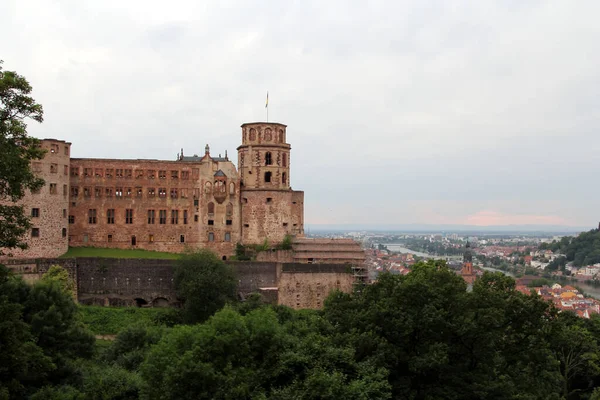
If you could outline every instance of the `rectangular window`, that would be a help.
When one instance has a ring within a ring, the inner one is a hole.
[[[166,198],[167,194],[167,192],[166,188],[159,188],[158,190],[158,194],[160,198]]]
[[[179,179],[179,171],[173,170],[171,172],[171,179]]]
[[[126,209],[125,216],[125,223],[128,224],[132,224],[133,222],[133,209]]]
[[[66,228],[62,228],[62,237],[64,237],[62,238],[67,237],[67,230]]]
[[[40,213],[40,209],[38,208],[32,208],[31,214],[31,218],[32,217],[36,218],[39,217]]]
[[[126,188],[125,189],[125,197],[129,197],[128,198],[132,197],[132,188],[130,187]]]
[[[198,222],[199,221],[199,217],[200,216],[196,215],[194,217],[194,222]]]
[[[111,187],[107,187],[105,190],[105,194],[107,198],[109,198],[113,197],[113,188]]]
[[[51,150],[50,148],[51,153],[58,153],[59,150],[59,146],[56,144],[51,144]]]
[[[208,220],[208,225],[212,225],[210,226],[214,225],[214,220]]]
[[[171,224],[178,224],[178,210],[171,210]]]
[[[63,209],[63,218],[67,218],[67,209]]]
[[[107,224],[114,224],[115,222],[115,209],[108,209],[107,212]]]
[[[84,187],[84,197],[87,198],[91,197],[91,187]]]
[[[231,240],[231,234],[228,232],[226,232],[224,236],[224,241],[226,242],[230,242]]]
[[[108,169],[105,169],[105,177],[108,178],[112,178],[114,174],[114,169],[110,168],[106,168]]]
[[[69,153],[69,148],[70,147],[66,146],[64,148],[64,155],[67,155],[68,157]]]
[[[166,179],[167,175],[167,171],[165,170],[159,170],[159,179]]]
[[[95,168],[94,173],[95,177],[99,178],[103,176],[103,169],[101,168]]]
[[[79,176],[79,167],[71,167],[71,176],[75,177],[78,176]]]
[[[272,198],[268,197],[267,199],[266,197],[266,203],[271,203],[272,202]]]
[[[136,187],[135,189],[136,197],[138,198],[142,198],[143,191],[142,187]]]
[[[185,243],[185,237],[184,235],[180,235],[180,243]]]
[[[156,174],[155,170],[151,169],[153,170],[149,170],[147,171],[148,173],[148,179],[155,179],[155,174]]]
[[[69,173],[69,167],[66,165],[64,165],[64,175],[68,175]]]
[[[67,196],[68,194],[68,185],[64,184],[63,187],[63,196]]]
[[[115,176],[118,178],[123,178],[123,169],[116,169],[115,172]]]
[[[42,163],[40,162],[33,162],[32,165],[32,170],[35,172],[42,172]]]
[[[75,216],[71,215],[69,215],[68,219],[68,223],[70,224],[74,224],[75,222]]]
[[[107,236],[107,242],[110,242],[108,243],[112,242],[113,238],[113,236],[114,235],[110,234],[108,235]]]
[[[142,169],[139,169],[135,170],[135,175],[136,179],[142,179],[144,175],[144,170]]]
[[[178,190],[176,188],[172,188],[170,191],[170,197],[173,199],[177,199],[178,197]]]
[[[91,224],[96,224],[97,222],[97,210],[95,209],[89,209],[88,212],[88,223]]]
[[[215,238],[214,234],[213,232],[209,232],[208,240],[209,242],[213,242]]]
[[[226,225],[232,225],[232,220],[226,220]]]
[[[188,224],[188,210],[183,210],[183,224]]]
[[[199,201],[198,199],[194,199],[194,206],[198,207],[199,205]]]
[[[154,224],[155,222],[155,210],[148,210],[148,224]]]
[[[184,188],[181,188],[183,189],[180,189],[180,197],[183,199],[187,198],[188,189]]]
[[[50,190],[50,194],[57,194],[57,184],[55,183],[50,183],[49,186]]]
[[[131,169],[126,169],[125,168],[124,173],[125,178],[132,178],[133,172],[133,170]]]
[[[93,169],[91,168],[84,168],[84,177],[91,177],[93,174]]]
[[[149,238],[148,239],[149,243],[153,243],[154,241],[154,236],[153,234],[149,234]]]
[[[78,187],[76,186],[72,186],[71,189],[71,197],[76,197],[74,198],[78,197]]]
[[[151,198],[155,197],[156,192],[155,189],[156,188],[148,188],[148,197]]]
[[[51,164],[50,165],[50,173],[57,173],[58,171],[58,164],[54,163],[53,163]]]
[[[159,210],[159,224],[166,224],[167,214],[167,210]]]
[[[100,187],[95,187],[94,194],[95,192],[95,197],[98,198],[102,197],[102,189],[104,188]]]
[[[123,196],[123,188],[121,187],[116,187],[115,190],[115,197],[118,198],[122,198]]]
[[[190,172],[188,171],[181,171],[181,179],[184,180],[189,180],[190,174]]]
[[[40,233],[39,228],[32,228],[31,233],[31,237],[39,237],[40,235]]]

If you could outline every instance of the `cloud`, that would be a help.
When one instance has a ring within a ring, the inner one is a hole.
[[[264,94],[270,90],[270,119],[288,124],[288,139],[292,146],[292,187],[306,191],[306,221],[401,223],[459,220],[480,210],[492,210],[510,219],[512,215],[551,215],[576,225],[595,225],[600,187],[594,183],[600,166],[599,105],[600,53],[595,50],[600,39],[600,26],[596,23],[600,2],[507,1],[499,2],[392,1],[360,2],[310,0],[298,2],[259,1],[173,2],[167,6],[142,1],[4,0],[0,6],[0,37],[11,39],[3,42],[4,67],[25,75],[34,86],[34,96],[45,106],[45,124],[30,126],[30,133],[40,137],[55,137],[72,141],[75,157],[156,158],[171,159],[182,146],[187,153],[201,152],[207,142],[217,153],[228,149],[233,158],[241,137],[240,123],[264,119]]]

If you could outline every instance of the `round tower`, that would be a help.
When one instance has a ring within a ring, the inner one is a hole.
[[[242,145],[238,147],[238,166],[244,190],[263,189],[274,190],[290,190],[290,154],[291,146],[286,143],[286,125],[275,123],[258,122],[256,123],[246,123],[242,125]]]
[[[304,193],[300,191],[292,191],[290,185],[290,153],[291,147],[286,141],[286,125],[278,123],[258,122],[242,124],[242,143],[238,148],[238,169],[241,181],[242,243],[247,244],[262,244],[266,240],[270,243],[282,242],[287,236],[302,236],[304,232],[303,226],[304,222],[303,209]]]

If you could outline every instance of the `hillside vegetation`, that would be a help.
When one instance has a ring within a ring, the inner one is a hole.
[[[576,237],[564,237],[559,241],[554,241],[551,243],[545,243],[540,245],[540,249],[544,250],[548,249],[560,253],[565,254],[567,262],[572,262],[578,267],[600,263],[600,230],[594,229],[587,232],[582,233]]]

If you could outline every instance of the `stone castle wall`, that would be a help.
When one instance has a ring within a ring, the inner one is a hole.
[[[173,271],[176,261],[160,259],[77,258],[67,259],[8,260],[5,264],[16,273],[22,275],[28,282],[36,282],[51,265],[61,265],[67,270],[76,283],[77,297],[80,303],[88,305],[117,306],[165,306],[178,304],[173,281]],[[351,292],[354,279],[347,266],[340,265],[283,263],[269,262],[252,262],[230,262],[236,272],[238,279],[238,298],[245,299],[250,293],[260,292],[266,300],[296,308],[321,308],[324,300],[333,289]]]
[[[325,300],[332,291],[337,290],[349,293],[353,290],[354,278],[348,266],[336,264],[307,264],[292,263],[288,264],[283,264],[281,278],[279,282],[278,299],[279,304],[298,309],[302,308],[321,309]]]
[[[25,215],[30,216],[32,228],[24,238],[29,248],[25,250],[16,249],[4,250],[4,252],[16,258],[58,257],[68,251],[68,222],[67,217],[69,206],[69,201],[68,197],[69,185],[70,143],[64,141],[51,139],[45,139],[41,141],[41,146],[47,151],[43,159],[32,162],[32,171],[46,182],[37,194],[27,191],[23,199],[18,203],[24,207]]]

